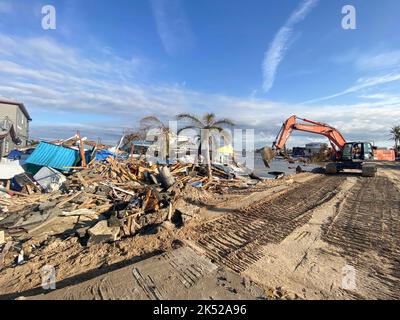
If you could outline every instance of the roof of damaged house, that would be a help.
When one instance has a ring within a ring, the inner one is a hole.
[[[80,160],[79,151],[74,149],[43,142],[39,144],[31,155],[26,161],[26,163],[33,164],[39,166],[44,166],[49,167],[63,171],[70,171],[69,167],[73,166]]]
[[[4,104],[15,105],[19,107],[22,112],[26,117],[29,121],[32,121],[32,119],[29,114],[25,106],[22,102],[13,101],[5,99],[0,98],[0,104]]]

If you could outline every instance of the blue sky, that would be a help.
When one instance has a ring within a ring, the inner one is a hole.
[[[212,110],[219,116],[233,118],[242,128],[256,128],[257,145],[271,143],[281,123],[292,114],[325,122],[338,127],[348,140],[369,140],[381,145],[388,145],[388,127],[400,123],[400,23],[399,17],[400,5],[399,0],[328,0],[234,0],[142,0],[96,1],[92,0],[46,1],[0,0],[0,96],[24,102],[32,115],[31,134],[38,138],[69,137],[78,129],[91,138],[102,137],[105,141],[116,142],[123,129],[135,127],[141,117],[152,113],[166,120],[181,112],[203,113]],[[42,6],[50,3],[56,8],[57,20],[56,30],[42,30]],[[342,7],[349,4],[356,8],[357,30],[345,30],[341,27]],[[314,141],[319,141],[318,137],[296,134],[290,141],[291,145]]]

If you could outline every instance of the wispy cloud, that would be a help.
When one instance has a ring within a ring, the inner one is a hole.
[[[328,123],[337,127],[350,139],[357,140],[362,138],[367,140],[382,141],[387,140],[387,129],[396,119],[400,119],[400,99],[386,96],[382,96],[374,101],[365,101],[354,104],[317,104],[312,106],[287,104],[257,98],[251,95],[243,97],[206,93],[179,85],[144,80],[136,75],[141,63],[123,59],[110,52],[100,60],[90,58],[75,48],[66,46],[48,38],[32,38],[5,36],[0,33],[0,47],[8,52],[0,56],[0,96],[23,101],[32,115],[31,134],[33,138],[65,138],[71,136],[77,129],[90,138],[102,137],[104,142],[115,142],[124,129],[135,127],[141,117],[151,114],[155,114],[164,119],[170,119],[176,114],[182,112],[202,113],[210,110],[222,116],[232,117],[241,127],[256,129],[256,141],[260,146],[271,143],[284,120],[292,114]],[[303,136],[296,138],[295,134],[288,145],[301,144],[305,141],[315,141],[319,136]],[[40,46],[34,45],[34,39],[39,41]],[[370,130],[365,132],[366,125]]]
[[[181,0],[150,0],[154,17],[156,22],[157,30],[165,50],[169,55],[173,56],[191,49],[194,44],[194,37],[188,20],[182,5]]]
[[[400,70],[400,50],[391,50],[379,48],[377,49],[366,51],[359,48],[351,48],[348,52],[337,54],[331,57],[331,61],[336,64],[344,65],[352,67],[355,71],[359,72],[370,73],[382,72],[390,70]]]
[[[291,15],[284,25],[275,36],[268,49],[265,55],[262,67],[264,80],[263,81],[263,88],[266,93],[272,88],[277,72],[278,68],[290,46],[290,43],[293,35],[293,31],[296,24],[303,20],[316,5],[319,0],[303,0],[298,7]]]
[[[400,73],[391,73],[383,75],[372,77],[362,78],[358,79],[356,83],[352,86],[340,92],[330,95],[323,97],[310,100],[301,103],[301,105],[314,103],[333,99],[342,96],[360,91],[364,89],[370,88],[381,85],[393,82],[400,80]]]
[[[386,103],[390,102],[391,104],[394,103],[399,103],[400,101],[400,97],[392,94],[382,92],[380,93],[368,94],[364,95],[360,95],[359,98],[364,99],[379,101],[385,101],[385,103]]]
[[[371,54],[363,54],[358,56],[355,62],[355,66],[360,70],[378,70],[387,69],[400,68],[400,50],[395,50],[393,51],[388,51],[379,53]]]

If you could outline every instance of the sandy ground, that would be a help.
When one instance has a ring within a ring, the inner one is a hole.
[[[15,265],[13,257],[8,257],[5,268],[0,272],[0,298],[7,299],[41,294],[41,268],[47,264],[57,267],[57,288],[65,288],[98,278],[164,252],[171,252],[178,247],[187,246],[225,272],[232,273],[255,283],[262,288],[268,297],[295,299],[400,299],[400,164],[390,164],[380,166],[378,177],[372,178],[362,178],[357,172],[331,176],[306,173],[271,183],[252,192],[239,191],[204,200],[196,217],[181,228],[158,228],[151,234],[137,236],[109,244],[102,244],[84,247],[74,237],[67,239],[52,239],[28,252],[28,261],[22,265]],[[211,282],[201,290],[214,290]]]
[[[181,299],[209,300],[222,299],[226,300],[247,299],[266,299],[264,291],[253,282],[225,268],[219,267],[186,246],[171,251],[116,270],[75,285],[58,289],[49,293],[26,298],[21,297],[18,299],[48,300],[102,300],[107,299],[132,300],[158,300]]]
[[[21,248],[16,248],[7,254],[3,268],[0,272],[0,299],[14,299],[20,296],[28,296],[42,293],[41,283],[42,279],[42,268],[46,266],[52,266],[56,269],[58,288],[77,284],[131,264],[174,249],[184,241],[189,241],[197,232],[198,226],[207,221],[211,220],[225,212],[222,208],[228,203],[239,203],[239,198],[244,200],[250,195],[269,193],[277,187],[284,190],[293,183],[293,179],[288,178],[277,181],[270,181],[264,185],[256,188],[250,192],[245,190],[225,194],[203,195],[190,194],[185,196],[186,202],[194,204],[189,209],[196,208],[201,211],[190,221],[181,228],[167,227],[156,227],[147,234],[139,235],[111,243],[96,244],[89,246],[82,246],[77,237],[70,237],[65,239],[60,237],[51,237],[43,241],[32,240],[27,242],[22,246],[27,260],[21,265],[16,264],[17,254]],[[302,174],[295,178],[300,180],[308,174]]]
[[[283,287],[290,291],[297,297],[309,299],[343,298],[343,294],[341,290],[342,268],[346,265],[346,261],[343,257],[328,253],[332,251],[329,247],[322,239],[322,232],[321,227],[328,217],[332,216],[337,207],[337,204],[344,200],[347,193],[356,182],[356,178],[347,178],[341,187],[336,197],[314,210],[310,219],[307,223],[296,229],[283,240],[279,243],[273,243],[265,245],[262,249],[263,257],[244,271],[243,273],[256,281],[266,287]]]

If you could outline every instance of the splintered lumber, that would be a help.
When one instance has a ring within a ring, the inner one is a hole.
[[[184,165],[186,166],[179,167],[172,169],[171,167],[171,173],[174,174],[180,173],[182,172],[186,172],[190,167],[191,169],[191,165]]]
[[[58,208],[60,208],[68,202],[72,200],[81,194],[82,194],[82,191],[80,191],[76,193],[71,196],[60,202],[55,206]]]
[[[125,175],[126,175],[132,180],[137,180],[137,177],[128,170],[130,169],[126,170],[122,168],[121,167],[121,171],[123,171]]]
[[[9,205],[13,203],[8,199],[2,198],[1,198],[0,199],[0,204]]]
[[[158,211],[160,206],[157,194],[158,193],[154,190],[149,188],[146,193],[144,201],[143,200],[142,210],[145,212],[153,210]]]
[[[78,209],[87,209],[96,204],[94,202],[93,204],[93,199],[89,199],[85,201],[85,202],[78,206]]]
[[[79,180],[86,189],[88,186],[88,184],[82,176],[80,172],[79,172],[75,175],[77,176]]]
[[[136,196],[136,194],[132,192],[127,191],[114,185],[110,183],[106,184],[108,183],[100,182],[100,184],[111,188],[124,193],[134,196]]]
[[[33,191],[29,185],[26,185],[25,187],[28,194],[29,195],[30,195],[34,192]]]
[[[3,267],[3,266],[5,258],[6,255],[12,246],[13,242],[12,241],[8,241],[0,254],[0,271]]]
[[[212,169],[213,174],[214,173],[216,173],[225,176],[223,177],[227,177],[230,175],[228,174],[224,171],[216,168],[214,166]]]
[[[103,204],[105,205],[97,206],[94,208],[98,214],[100,214],[108,211],[113,205],[114,204]]]
[[[148,189],[145,196],[145,200],[144,198],[142,209],[145,210],[152,194],[152,193],[151,189]]]
[[[11,190],[8,190],[4,188],[0,187],[0,191],[2,191],[12,195],[17,195],[25,197],[29,197],[29,195],[19,192]]]
[[[169,204],[168,213],[167,220],[170,221],[171,221],[172,218],[173,208],[171,201]]]
[[[88,193],[86,194],[85,195],[85,196],[93,198],[104,201],[107,201],[108,203],[109,199],[105,196],[94,194]]]

